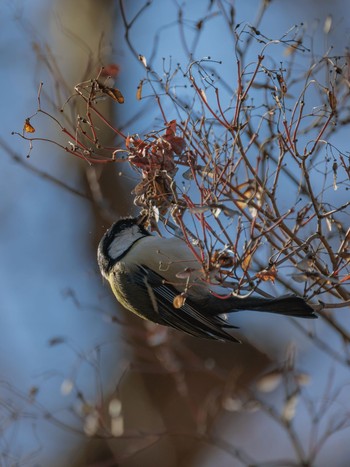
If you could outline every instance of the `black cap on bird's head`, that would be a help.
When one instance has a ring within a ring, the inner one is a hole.
[[[121,260],[124,255],[129,251],[133,244],[142,238],[151,235],[143,226],[144,216],[140,216],[136,218],[123,218],[114,223],[106,232],[99,243],[97,256],[98,262],[102,275],[107,276],[110,270],[117,261]]]

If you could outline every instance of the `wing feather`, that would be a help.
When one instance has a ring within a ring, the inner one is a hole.
[[[153,314],[155,313],[159,316],[156,322],[167,325],[195,336],[223,340],[229,340],[235,342],[239,342],[238,340],[223,330],[223,328],[235,328],[218,316],[203,315],[189,299],[185,301],[184,305],[178,309],[173,306],[174,299],[180,292],[170,284],[165,283],[162,277],[147,267],[143,265],[136,268],[138,269],[132,273],[133,281],[139,286],[146,287],[149,295],[149,303],[151,303]]]

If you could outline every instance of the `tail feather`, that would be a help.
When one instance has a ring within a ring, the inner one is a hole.
[[[231,313],[244,310],[259,311],[303,318],[318,318],[311,306],[301,297],[294,295],[285,295],[277,298],[249,297],[241,299],[234,297],[227,299],[220,300],[214,296],[208,297],[204,300],[200,301],[196,301],[200,306],[201,311],[205,314],[212,315],[218,315],[226,313]]]
[[[230,311],[232,312],[242,310],[262,311],[265,312],[297,317],[308,318],[318,318],[311,306],[307,304],[303,298],[293,295],[286,295],[281,297],[269,299],[270,298],[250,297],[242,300],[235,298],[229,299],[231,306]]]

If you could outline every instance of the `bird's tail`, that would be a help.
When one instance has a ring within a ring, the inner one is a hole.
[[[233,297],[229,299],[227,305],[231,305],[230,309],[226,312],[232,312],[242,310],[262,311],[265,312],[297,317],[306,318],[318,318],[312,307],[305,302],[305,300],[300,297],[293,295],[286,295],[278,298],[268,298],[252,297],[241,299],[235,298]]]

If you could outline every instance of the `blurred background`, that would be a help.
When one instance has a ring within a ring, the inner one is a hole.
[[[29,144],[10,132],[21,132],[25,119],[36,113],[39,83],[43,81],[42,104],[53,115],[79,82],[95,77],[101,65],[117,64],[119,68],[116,84],[126,98],[123,107],[108,101],[102,104],[105,116],[127,134],[147,132],[159,117],[148,101],[137,101],[135,92],[145,72],[129,45],[161,69],[163,57],[187,65],[188,58],[179,26],[179,4],[170,0],[124,2],[83,0],[21,0],[2,2],[0,31],[2,100],[1,144],[0,313],[0,465],[37,466],[204,466],[286,465],[348,466],[350,457],[349,438],[349,365],[331,352],[334,347],[346,354],[348,344],[319,321],[313,324],[330,344],[325,352],[296,328],[289,319],[253,316],[241,320],[242,332],[252,345],[213,343],[153,328],[121,310],[100,275],[96,263],[96,248],[100,237],[115,217],[136,213],[130,192],[138,182],[137,175],[118,163],[91,167],[48,142],[37,142],[28,159]],[[236,23],[259,21],[261,33],[278,38],[294,24],[305,23],[315,52],[321,53],[332,45],[336,54],[343,54],[350,41],[350,26],[346,0],[232,2]],[[236,79],[232,70],[232,47],[219,15],[206,23],[196,47],[196,58],[207,56],[223,61],[222,72],[225,80]],[[191,27],[204,16],[211,1],[183,3],[184,23],[191,36]],[[57,141],[57,127],[41,115],[34,124],[40,134]],[[336,143],[346,151],[348,140],[344,130]],[[303,386],[303,398],[297,399],[291,387]],[[350,321],[345,308],[338,319],[346,326]],[[215,11],[231,3],[217,1]],[[133,18],[127,33],[124,25]],[[325,22],[330,28],[324,36]]]

